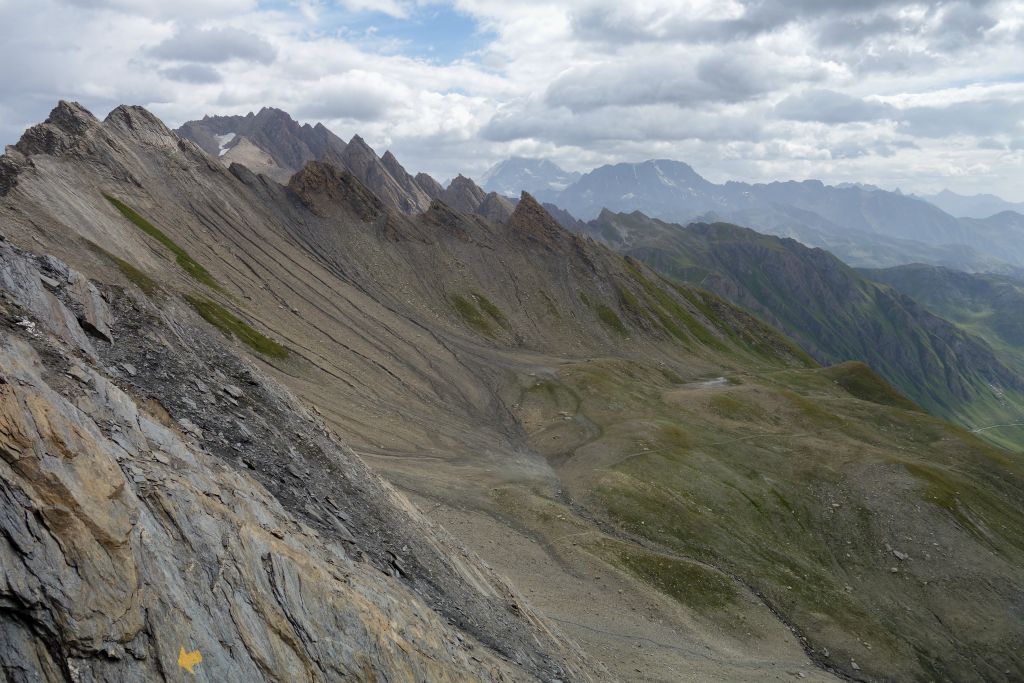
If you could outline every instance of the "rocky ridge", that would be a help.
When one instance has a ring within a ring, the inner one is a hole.
[[[286,113],[278,109],[265,107],[255,114],[251,112],[245,116],[206,116],[200,120],[186,122],[176,130],[177,134],[196,143],[211,156],[222,157],[230,155],[232,149],[245,140],[265,153],[287,174],[294,173],[309,161],[321,159],[330,153],[341,153],[347,144],[321,124],[299,124]],[[238,160],[229,156],[228,162]]]

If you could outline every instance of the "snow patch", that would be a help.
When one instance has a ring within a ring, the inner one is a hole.
[[[223,135],[215,135],[214,137],[218,143],[219,147],[218,156],[221,157],[228,152],[227,145],[231,143],[236,137],[236,133],[230,133]]]
[[[676,186],[676,183],[665,175],[665,174],[657,163],[655,163],[654,168],[659,179],[662,184],[672,187]]]

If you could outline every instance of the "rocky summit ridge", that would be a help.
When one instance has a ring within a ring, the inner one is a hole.
[[[355,134],[347,144],[321,124],[299,124],[286,113],[278,109],[264,108],[257,114],[250,113],[246,116],[207,116],[200,120],[187,122],[177,129],[176,133],[183,138],[191,140],[227,165],[238,162],[283,184],[310,161],[324,161],[348,170],[385,203],[407,214],[417,213],[426,210],[431,198],[388,150],[382,158],[359,136]]]

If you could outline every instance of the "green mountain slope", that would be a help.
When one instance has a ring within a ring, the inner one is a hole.
[[[953,322],[965,330],[985,340],[1005,363],[1020,375],[1024,375],[1024,282],[1004,276],[965,273],[945,268],[922,265],[909,265],[883,270],[860,270],[866,278],[889,285],[919,302],[935,314]],[[1024,413],[1019,413],[1018,418],[1000,426],[988,425],[983,427],[990,438],[1001,440],[1005,443],[1016,443],[1016,437],[1024,428],[1013,423],[1024,423]]]
[[[1014,420],[1024,406],[1024,382],[1018,372],[1007,364],[985,341],[945,321],[896,290],[871,282],[825,251],[808,248],[792,240],[781,239],[727,224],[695,224],[685,227],[658,221],[637,213],[625,215],[606,212],[590,224],[587,231],[681,281],[697,283],[748,309],[786,332],[822,363],[862,360],[928,410],[973,429]],[[1024,443],[1000,439],[1016,449],[1024,449]]]

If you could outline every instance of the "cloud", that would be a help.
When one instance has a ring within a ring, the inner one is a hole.
[[[596,142],[618,141],[622,142],[702,140],[706,141],[757,140],[762,137],[762,127],[754,117],[732,115],[718,110],[697,111],[686,110],[670,105],[661,104],[642,107],[609,106],[576,114],[564,108],[553,110],[535,106],[523,108],[511,107],[497,113],[481,130],[481,135],[488,140],[506,142],[527,138],[560,144],[584,147]]]
[[[857,47],[869,39],[894,34],[904,29],[905,23],[898,18],[885,14],[867,16],[841,17],[834,17],[824,22],[818,27],[817,38],[818,44],[825,47]]]
[[[180,82],[198,84],[207,84],[218,83],[223,80],[221,76],[217,70],[207,65],[199,64],[187,64],[179,66],[160,69],[160,74],[169,79]]]
[[[276,57],[276,50],[266,39],[257,35],[231,27],[200,29],[191,26],[182,28],[174,35],[148,50],[148,55],[161,59],[206,63],[222,63],[234,59],[265,64],[273,62]]]
[[[412,10],[411,5],[414,3],[402,2],[398,0],[340,0],[340,4],[350,10],[356,12],[370,11],[388,15],[397,18],[405,18],[409,16]]]
[[[719,3],[691,1],[671,2],[664,0],[645,3],[621,3],[614,0],[600,0],[587,3],[573,12],[572,24],[575,35],[583,40],[611,43],[623,40],[633,42],[728,42],[748,39],[810,19],[817,21],[858,14],[897,4],[896,0],[851,0],[841,3],[828,3],[817,0],[737,0]]]
[[[166,0],[58,0],[58,4],[88,10],[101,10],[136,16],[194,22],[214,18],[230,17],[255,10],[259,0],[175,0],[171,3]]]
[[[385,117],[390,110],[402,106],[402,102],[412,94],[400,85],[382,80],[375,74],[363,71],[352,71],[320,82],[315,91],[310,93],[309,101],[301,106],[294,112],[297,116],[314,119],[350,119],[360,121],[378,121]]]
[[[887,118],[893,118],[896,110],[890,105],[878,102],[867,101],[860,98],[829,90],[807,90],[797,94],[788,96],[775,107],[775,114],[781,118],[797,121],[837,124],[872,121]]]
[[[735,103],[752,99],[771,91],[793,78],[804,79],[817,77],[813,72],[781,63],[774,63],[771,55],[757,55],[747,51],[726,54],[714,53],[695,60],[673,51],[653,58],[604,61],[595,65],[571,70],[550,84],[545,92],[545,101],[552,106],[564,106],[576,112],[607,106],[644,105],[669,103],[690,107],[714,103]]]
[[[832,159],[840,160],[845,159],[853,159],[870,156],[885,158],[893,157],[901,151],[919,149],[918,145],[912,141],[902,140],[887,140],[883,139],[871,140],[846,139],[830,148],[830,154]]]
[[[944,106],[922,106],[909,108],[902,113],[901,131],[915,136],[927,138],[942,138],[954,135],[969,135],[983,138],[1000,134],[1024,133],[1024,100],[988,99],[984,100],[960,102]]]
[[[996,25],[996,20],[987,13],[971,3],[964,2],[954,4],[946,9],[935,32],[937,48],[957,49],[975,44],[979,41],[984,40],[985,33]]]

